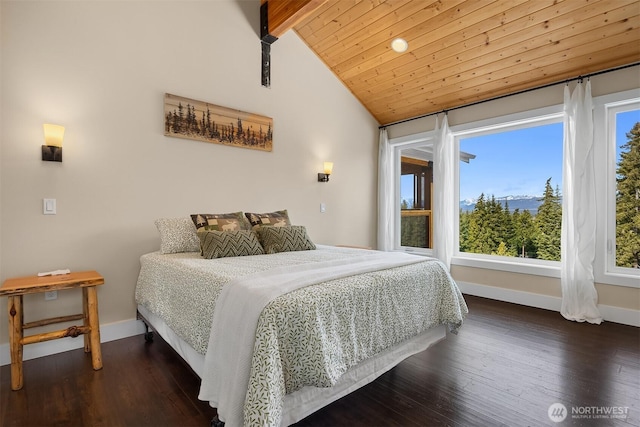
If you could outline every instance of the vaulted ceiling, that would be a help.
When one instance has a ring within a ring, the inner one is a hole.
[[[272,6],[285,4],[302,11],[289,24],[382,125],[484,100],[640,61],[640,2],[635,0],[262,0]],[[408,42],[408,48],[403,54],[391,50],[390,42],[399,36]]]

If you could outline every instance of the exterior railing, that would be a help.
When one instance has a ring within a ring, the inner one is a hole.
[[[401,245],[404,246],[428,248],[432,248],[433,225],[432,214],[432,210],[418,209],[401,209]]]

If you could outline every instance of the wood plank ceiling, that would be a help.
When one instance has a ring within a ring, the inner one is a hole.
[[[640,61],[640,0],[328,0],[318,5],[293,27],[306,44],[314,51],[382,125],[463,105]],[[389,45],[396,36],[408,40],[408,51],[396,54]]]

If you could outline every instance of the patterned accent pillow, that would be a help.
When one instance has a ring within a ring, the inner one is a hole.
[[[258,226],[273,226],[278,227],[291,226],[291,225],[287,210],[276,211],[269,213],[245,213],[246,217],[254,229]]]
[[[257,227],[258,238],[264,249],[264,253],[269,254],[292,251],[315,250],[317,246],[309,239],[305,226],[290,226],[286,227]]]
[[[245,218],[242,212],[233,212],[235,213],[217,214],[192,214],[191,218],[196,228],[196,232],[209,231],[222,231],[245,230],[250,230],[251,227]]]
[[[264,254],[264,251],[255,232],[251,230],[221,231],[205,231],[197,233],[201,243],[202,256],[206,259],[254,255]]]
[[[183,218],[164,218],[156,219],[154,222],[160,234],[160,250],[162,254],[178,253],[183,252],[196,252],[200,251],[200,242],[196,233],[196,229],[188,216]]]

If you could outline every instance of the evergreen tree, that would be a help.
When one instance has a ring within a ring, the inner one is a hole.
[[[469,227],[470,215],[468,212],[464,212],[460,209],[459,234],[460,238],[459,239],[459,250],[462,252],[469,252]]]
[[[238,128],[237,133],[237,138],[240,140],[242,140],[244,136],[244,133],[242,125],[242,120],[239,118],[238,117],[237,124]]]
[[[482,193],[477,200],[473,210],[469,215],[468,220],[468,241],[466,245],[469,252],[476,253],[481,253],[481,245],[479,241],[481,234],[481,229],[483,225],[484,209],[484,193]]]
[[[497,248],[495,252],[492,252],[492,255],[505,256],[513,256],[509,251],[504,241],[501,241]]]
[[[510,211],[508,201],[505,201],[505,205],[501,215],[502,228],[502,232],[500,236],[500,242],[505,244],[505,256],[517,256],[518,248],[512,244],[514,239],[515,231],[513,216]]]
[[[171,132],[172,114],[171,112],[168,112],[165,118],[165,132]]]
[[[172,128],[174,133],[180,133],[181,131],[181,127],[180,118],[174,109],[172,120]]]
[[[485,201],[485,196],[483,192],[478,199],[469,219],[468,238],[469,246],[469,250],[474,253],[489,254],[497,250],[499,243],[498,231],[499,225],[495,217],[496,205],[494,196],[490,201]]]
[[[187,133],[188,132],[190,131],[192,126],[191,125],[192,121],[191,116],[191,108],[190,104],[187,104],[186,109],[187,109],[185,121],[185,125],[184,129]]]
[[[220,133],[218,129],[218,125],[217,125],[214,120],[211,125],[211,137],[214,138],[220,139]]]
[[[637,122],[627,135],[628,140],[622,147],[621,157],[617,167],[616,220],[616,266],[640,268],[640,122]]]
[[[516,249],[517,256],[532,258],[537,258],[537,253],[535,244],[536,234],[536,228],[534,222],[534,218],[528,210],[524,210],[521,214],[517,208],[512,215],[512,221],[514,228],[513,237],[511,241],[511,246]]]
[[[199,133],[199,129],[198,122],[196,114],[195,107],[187,103],[186,129],[185,127],[186,132],[191,134],[195,134]]]
[[[184,107],[182,106],[182,102],[178,102],[178,115],[174,116],[175,120],[175,124],[174,129],[177,133],[182,133],[185,131],[184,114]],[[174,113],[175,115],[175,110]]]
[[[483,235],[489,251],[483,253],[493,253],[497,251],[500,245],[504,241],[504,237],[506,233],[506,225],[504,222],[504,211],[501,203],[496,200],[493,194],[487,206],[488,210],[487,221],[487,227],[484,231]]]
[[[542,201],[535,219],[537,233],[535,241],[537,248],[537,254],[539,259],[560,261],[561,239],[561,231],[562,209],[560,198],[559,189],[554,192],[551,185],[551,177],[546,181],[544,195]]]

